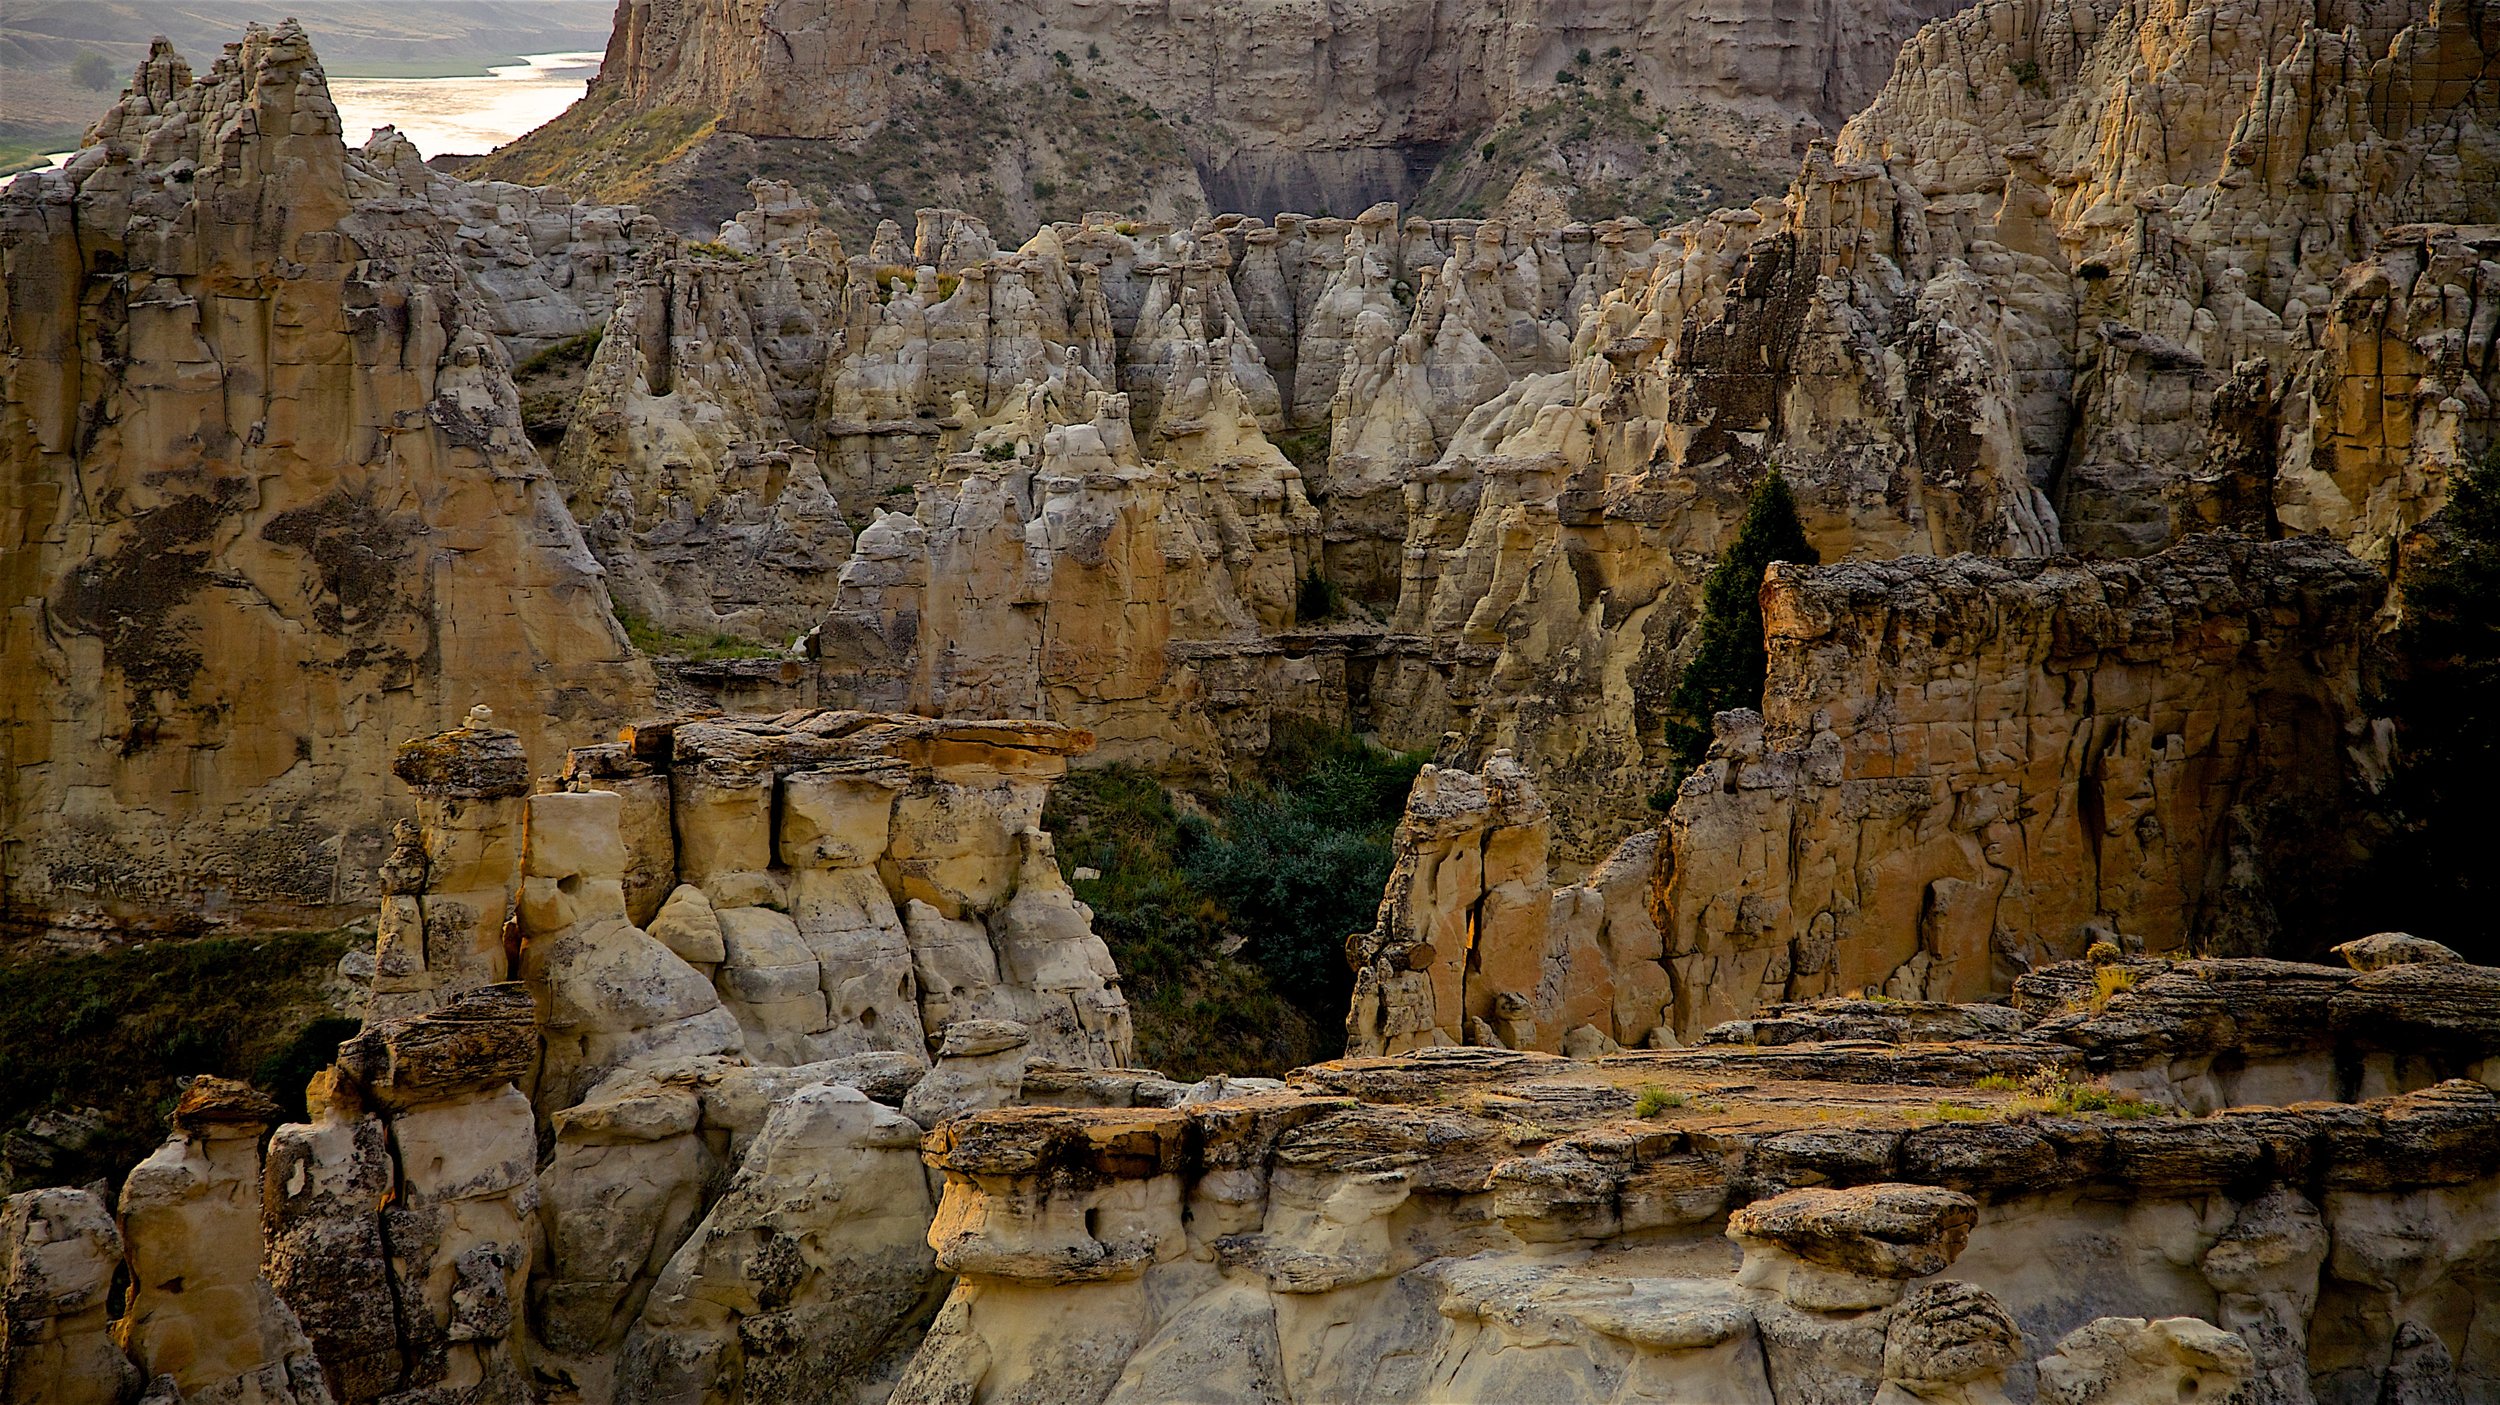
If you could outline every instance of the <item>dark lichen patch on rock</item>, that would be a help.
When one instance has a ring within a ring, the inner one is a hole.
[[[371,634],[392,619],[415,608],[401,576],[413,535],[410,526],[382,512],[372,503],[339,491],[314,502],[276,515],[259,532],[264,542],[308,553],[321,583],[313,617],[322,629],[337,634]]]
[[[209,560],[221,525],[250,491],[238,480],[221,480],[206,493],[184,495],[133,517],[120,544],[71,568],[55,592],[51,610],[59,625],[103,640],[105,662],[127,684],[125,754],[154,745],[160,728],[159,693],[186,693],[204,665],[195,622],[184,616],[191,599],[217,582]]]

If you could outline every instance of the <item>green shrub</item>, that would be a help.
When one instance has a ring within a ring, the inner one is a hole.
[[[587,366],[594,357],[604,335],[604,325],[582,334],[557,342],[524,359],[515,370],[516,379],[524,380],[553,372]]]
[[[1337,587],[1324,576],[1315,565],[1301,580],[1297,593],[1296,621],[1305,624],[1335,619],[1343,612],[1343,598]]]
[[[290,1042],[261,1060],[252,1073],[251,1081],[274,1096],[290,1120],[304,1120],[308,1115],[305,1092],[311,1079],[335,1061],[339,1045],[359,1032],[363,1022],[342,1016],[323,1016],[306,1025]]]
[[[1018,444],[1006,441],[996,441],[982,446],[981,455],[986,460],[996,462],[1011,461],[1017,457]]]
[[[1138,1029],[1141,1059],[1178,1077],[1215,1072],[1276,1072],[1339,1052],[1352,981],[1343,954],[1346,935],[1371,925],[1392,861],[1392,835],[1423,754],[1391,752],[1341,731],[1288,720],[1254,774],[1203,814],[1189,813],[1151,773],[1119,765],[1074,772],[1056,788],[1045,821],[1078,896],[1095,910],[1095,926],[1119,965]]]
[[[722,632],[671,631],[611,599],[612,611],[636,651],[646,656],[679,659],[692,662],[714,662],[731,659],[779,657],[783,651],[770,644]]]
[[[70,68],[72,81],[89,90],[104,91],[111,87],[116,77],[116,67],[102,54],[92,51],[82,51],[73,61]]]
[[[164,1138],[181,1079],[206,1073],[250,1080],[300,1116],[304,1081],[328,1062],[338,1041],[357,1028],[326,1003],[322,986],[355,938],[343,932],[273,934],[262,938],[166,939],[90,953],[28,955],[0,963],[0,1130],[18,1127],[37,1113],[93,1106],[103,1113],[103,1132],[91,1145],[44,1170],[45,1182],[68,1184],[119,1177]]]
[[[1761,706],[1768,669],[1759,596],[1768,566],[1775,561],[1816,564],[1820,558],[1805,537],[1792,496],[1782,477],[1773,471],[1754,492],[1736,538],[1705,582],[1699,642],[1668,702],[1667,739],[1685,769],[1699,764],[1710,743],[1712,718],[1717,712]]]

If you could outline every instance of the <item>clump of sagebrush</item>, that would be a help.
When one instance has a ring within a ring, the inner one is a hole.
[[[1393,834],[1422,754],[1396,753],[1344,732],[1284,723],[1259,767],[1226,795],[1194,805],[1142,770],[1119,765],[1078,771],[1059,783],[1045,817],[1063,865],[1120,968],[1138,1030],[1141,1060],[1178,1078],[1216,1071],[1274,1073],[1340,1052],[1352,978],[1343,956],[1346,934],[1370,926],[1393,862]]]
[[[585,368],[595,356],[604,334],[604,326],[551,344],[523,360],[515,369],[515,378],[528,379],[549,373]]]
[[[2397,760],[2384,795],[2394,828],[2377,855],[2378,881],[2367,885],[2377,909],[2369,918],[2381,926],[2433,934],[2475,963],[2500,961],[2500,929],[2491,916],[2500,906],[2500,872],[2489,863],[2492,795],[2500,792],[2500,453],[2455,474],[2447,504],[2432,522],[2401,580],[2402,623],[2393,636],[2393,669],[2380,706],[2396,722]]]
[[[1689,1096],[1683,1092],[1657,1087],[1649,1087],[1642,1090],[1635,1101],[1634,1114],[1640,1118],[1652,1118],[1665,1111],[1683,1108],[1689,1102]]]
[[[1736,537],[1705,582],[1698,643],[1667,703],[1666,737],[1682,768],[1698,766],[1712,739],[1712,718],[1717,712],[1762,706],[1768,666],[1759,596],[1768,567],[1773,561],[1817,565],[1820,557],[1806,539],[1791,491],[1775,471],[1755,489]]]
[[[166,939],[94,952],[34,954],[0,963],[0,1129],[20,1129],[31,1116],[93,1107],[102,1113],[102,1131],[91,1141],[42,1168],[44,1183],[77,1184],[99,1178],[114,1182],[162,1140],[183,1079],[204,1073],[247,1080],[274,1096],[292,1118],[304,1116],[303,1087],[359,1026],[329,1005],[323,987],[354,938],[342,931],[241,938]]]

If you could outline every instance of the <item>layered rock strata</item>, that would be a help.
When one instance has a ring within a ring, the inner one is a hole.
[[[1184,1087],[1143,1072],[1049,1063],[1020,1023],[972,1017],[946,1023],[934,1071],[919,1051],[869,1050],[784,1068],[755,1060],[695,966],[626,922],[624,794],[584,788],[530,796],[520,890],[526,981],[465,988],[429,1012],[372,1022],[310,1089],[313,1119],[260,1136],[273,1108],[242,1085],[201,1079],[177,1108],[174,1136],[123,1188],[121,1233],[89,1192],[31,1191],[9,1202],[1,1380],[16,1399],[121,1401],[145,1374],[165,1399],[788,1401],[838,1391],[891,1400],[1512,1399],[1535,1387],[1628,1401],[2116,1402],[2176,1398],[2474,1399],[2500,1379],[2475,1307],[2500,1228],[2500,974],[2396,933],[2353,945],[2349,970],[2256,959],[2050,964],[2017,980],[2011,1006],[1868,1000],[1785,1006],[1673,1050],[1559,1056],[1494,1048],[1435,1048],[1315,1066],[1280,1084]],[[1011,728],[814,716],[640,730],[614,750],[721,761],[735,730],[751,759],[855,738],[850,760],[998,745]],[[621,1042],[595,1070],[564,1060],[582,1014],[632,1014],[667,966],[710,1018]],[[888,846],[885,861],[937,892],[990,870],[925,845]],[[430,753],[496,744],[473,729]],[[107,1298],[126,1257],[132,1290]]]
[[[1762,1021],[1691,1049],[1569,1059],[1489,1049],[1432,1049],[1303,1069],[1279,1093],[1166,1111],[986,1111],[931,1133],[926,1154],[947,1180],[929,1242],[959,1280],[894,1398],[908,1401],[1241,1399],[1497,1400],[1566,1391],[1588,1399],[1696,1402],[2292,1400],[2476,1399],[2494,1387],[2474,1290],[2492,1254],[2500,1137],[2491,974],[2447,963],[2358,972],[2263,961],[2201,961],[2042,1018],[1993,1005],[1795,1006],[1784,1043]],[[1847,1037],[1806,1032],[1839,1020]]]
[[[19,178],[0,194],[0,295],[6,307],[0,453],[7,676],[0,698],[13,763],[6,770],[5,909],[11,923],[41,928],[131,922],[331,925],[370,905],[395,806],[382,783],[395,738],[448,725],[483,697],[547,752],[627,709],[650,688],[600,590],[600,570],[526,440],[499,330],[521,327],[490,307],[500,285],[467,276],[446,209],[408,197],[395,167],[351,155],[302,30],[254,31],[202,76],[161,45],[68,166]]]
[[[1590,56],[1602,50],[1618,104],[1629,100],[1657,160],[1707,165],[1679,150],[1657,153],[1659,129],[1733,167],[1789,164],[1808,137],[1826,135],[1878,90],[1903,39],[1950,5],[1931,0],[1871,0],[1804,7],[1598,4],[1543,7],[1526,15],[1372,2],[1321,15],[1262,0],[1191,17],[1162,12],[1103,14],[1080,6],[967,4],[934,18],[892,4],[858,7],[723,0],[681,5],[622,0],[602,77],[576,112],[500,160],[501,167],[609,161],[607,133],[627,120],[712,119],[698,158],[728,165],[737,150],[752,162],[812,137],[832,151],[810,164],[838,180],[861,178],[862,202],[883,197],[888,180],[922,197],[956,184],[1019,212],[1047,204],[1052,180],[1084,180],[1090,154],[1046,131],[1002,131],[988,170],[888,171],[874,139],[896,124],[954,134],[929,108],[997,107],[1072,87],[1079,115],[1117,120],[1135,198],[1172,210],[1354,209],[1415,194],[1444,154],[1599,78]]]
[[[926,1240],[936,1201],[918,1151],[923,1128],[971,1110],[1029,1101],[1079,1107],[1173,1104],[1198,1091],[1120,1065],[1131,1043],[1116,974],[1036,823],[1051,783],[1089,739],[1046,723],[961,723],[857,713],[641,722],[615,744],[576,751],[564,775],[534,793],[518,740],[479,709],[467,726],[405,744],[396,768],[422,799],[386,875],[371,1017],[307,1091],[310,1120],[276,1127],[277,1105],[240,1082],[195,1079],[174,1111],[174,1134],[121,1187],[119,1229],[90,1192],[32,1192],[11,1200],[0,1272],[9,1314],[0,1377],[10,1400],[127,1401],[143,1377],[157,1399],[321,1405],[410,1400],[766,1401],[820,1398],[829,1385],[876,1396],[900,1369],[945,1287]]]
[[[1689,1032],[1769,1002],[1867,990],[1902,999],[1972,1000],[2008,991],[2017,974],[2109,941],[2131,951],[2251,954],[2318,947],[2350,852],[2331,816],[2349,812],[2383,761],[2360,697],[2360,658],[2380,579],[2342,551],[2308,539],[2268,544],[2209,534],[2142,561],[2097,565],[1916,559],[1805,570],[1776,566],[1763,592],[1772,662],[1763,713],[1724,714],[1709,759],[1682,783],[1659,853],[1657,907],[1680,1030]]]
[[[42,921],[95,912],[302,916],[355,894],[386,843],[379,735],[347,704],[265,687],[227,701],[217,676],[259,611],[307,621],[255,675],[296,676],[294,649],[403,716],[392,733],[453,720],[430,680],[459,671],[541,745],[639,688],[596,595],[595,564],[657,651],[728,640],[801,654],[686,672],[732,705],[826,701],[959,715],[1038,715],[1099,732],[1105,757],[1208,771],[1263,747],[1279,712],[1301,712],[1477,759],[1508,746],[1555,812],[1558,869],[1579,874],[1642,823],[1669,765],[1662,706],[1689,641],[1696,586],[1765,469],[1789,477],[1822,557],[2144,555],[2212,528],[2325,535],[2377,566],[2397,560],[2489,423],[2482,229],[2490,208],[2490,32],[2478,10],[2392,4],[2359,18],[2292,2],[2204,2],[2178,14],[2005,0],[1931,24],[1838,144],[1810,152],[1788,195],[1672,228],[1363,216],[1062,221],[1006,253],[979,219],[942,209],[843,251],[796,190],[768,185],[712,246],[655,241],[611,293],[601,283],[651,231],[631,210],[570,210],[517,187],[441,183],[391,142],[337,154],[316,69],[294,40],[263,40],[213,83],[187,85],[164,54],[74,169],[15,184],[9,307],[21,367],[95,367],[131,405],[155,396],[76,329],[70,286],[194,287],[237,271],[274,305],[359,306],[347,269],[422,283],[465,332],[407,355],[296,338],[162,365],[266,365],[272,386],[326,365],[362,367],[378,403],[471,406],[389,436],[410,486],[486,476],[512,503],[424,487],[371,531],[330,492],[331,465],[372,465],[378,430],[336,445],[219,403],[211,475],[291,455],[306,502],[93,491],[183,448],[189,411],[76,413],[30,369],[15,375],[27,509],[25,655],[53,660],[11,709],[21,744],[11,902]],[[547,411],[572,525],[555,516],[510,424],[495,337],[530,348],[616,308],[570,413]],[[147,230],[200,209],[199,183],[256,191],[300,149],[338,200],[255,200],[290,261],[200,265]],[[682,51],[631,47],[614,80],[681,61],[741,89],[747,67],[707,68],[705,46],[764,21],[720,11]],[[201,562],[133,616],[111,600],[139,559]],[[455,573],[416,570],[456,522],[491,522]],[[139,775],[194,742],[211,772],[178,788]],[[191,149],[250,109],[250,144]],[[366,262],[324,255],[339,231]],[[331,404],[319,425],[368,425]]]

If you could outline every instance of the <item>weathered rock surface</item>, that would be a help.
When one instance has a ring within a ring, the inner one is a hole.
[[[62,1188],[21,1192],[0,1203],[0,1396],[14,1405],[118,1405],[138,1388],[143,1378],[109,1335],[110,1294],[123,1251],[122,1238],[102,1197],[91,1191]]]
[[[534,797],[530,804],[575,815],[598,866],[546,871],[540,916],[524,890],[523,927],[550,932],[611,890],[598,885],[605,873],[640,875],[640,892],[673,894],[653,918],[654,935],[624,926],[649,970],[711,985],[671,1019],[716,1007],[733,1017],[745,1051],[762,1064],[799,1065],[881,1051],[902,1052],[922,1067],[958,1021],[1012,1021],[1026,1029],[1033,1057],[1079,1067],[1117,1067],[1129,1059],[1134,1039],[1111,957],[1061,875],[1039,818],[1051,784],[1092,738],[1049,722],[945,722],[904,715],[800,709],[778,717],[721,717],[635,727],[626,742],[576,750],[566,766],[571,795]],[[619,926],[631,915],[621,902],[598,910]],[[603,976],[587,987],[608,995],[623,987]],[[583,942],[612,960],[616,939]],[[568,893],[563,879],[576,869],[585,882]]]
[[[1123,197],[1174,210],[1354,209],[1415,194],[1451,147],[1467,147],[1596,75],[1588,56],[1602,50],[1655,149],[1660,129],[1720,157],[1708,179],[1744,182],[1744,165],[1790,166],[1808,137],[1826,135],[1880,87],[1897,50],[1921,22],[1952,7],[1934,0],[1862,0],[1806,6],[1680,3],[1660,9],[1611,2],[1549,6],[1524,17],[1481,6],[1450,11],[1386,0],[1319,14],[1269,0],[1231,3],[1203,15],[969,4],[933,17],[893,3],[859,7],[721,0],[679,5],[624,3],[599,85],[572,114],[495,164],[597,178],[610,158],[603,136],[630,116],[716,118],[718,134],[696,158],[770,165],[784,138],[828,138],[856,164],[833,164],[834,180],[860,179],[860,203],[889,197],[866,186],[871,172],[920,197],[957,187],[1022,220],[1049,201],[1051,179],[1083,181],[1086,165],[1054,131],[1000,130],[997,156],[985,162],[972,146],[948,150],[935,169],[888,170],[872,139],[894,124],[957,135],[928,111],[1005,108],[1033,89],[1078,86],[1084,117],[1113,120],[1135,162]]]
[[[2192,538],[2158,557],[2096,566],[1960,558],[1775,570],[1763,593],[1772,663],[1763,714],[1724,714],[1711,757],[1682,784],[1657,864],[1658,905],[1679,1030],[1689,1032],[1777,1001],[1868,990],[1899,999],[1971,1000],[2008,991],[2014,976],[2110,939],[2139,951],[2256,954],[2309,938],[2335,892],[2337,845],[2317,817],[2343,812],[2365,784],[2349,751],[2367,727],[2359,692],[2359,656],[2377,577],[2339,549],[2309,540],[2262,545],[2219,535]]]
[[[1623,1053],[1582,1061],[1496,1049],[1430,1049],[1306,1068],[1282,1092],[1153,1111],[998,1109],[938,1128],[925,1145],[947,1185],[930,1241],[961,1278],[896,1393],[901,1401],[1014,1399],[1035,1388],[1081,1399],[1516,1399],[1532,1388],[1593,1398],[1708,1402],[2220,1399],[2253,1384],[2269,1400],[2383,1400],[2382,1389],[2476,1391],[2493,1367],[2417,1315],[2481,1275],[2494,1245],[2500,1099],[2487,1084],[2417,1067],[2392,1089],[2311,1095],[2254,1081],[2206,1116],[2185,1114],[2210,1076],[2166,1046],[2111,1044],[2118,1031],[2159,1026],[2229,1056],[2231,1026],[2308,1028],[2299,1062],[2323,1078],[2339,1061],[2389,1059],[2422,1047],[2409,1033],[2326,1026],[2340,992],[2378,975],[2247,960],[2194,963],[2213,991],[2201,1020],[2129,992],[2055,1020],[1972,1006],[1955,1035],[1940,1005],[1922,1017],[1928,1038],[1881,1046],[1850,1038]],[[2407,967],[2481,1011],[2456,1065],[2480,1069],[2500,1012],[2468,967]],[[2374,1278],[2405,1233],[2438,1239],[2416,1271]],[[2021,1088],[2132,1089],[2094,1101]]]
[[[1510,1400],[1531,1389],[1701,1405],[2176,1401],[2255,1389],[2263,1400],[2469,1400],[2500,1378],[2474,1297],[2500,1242],[2500,973],[2454,961],[2356,969],[2211,958],[2167,965],[2112,993],[2060,966],[2026,976],[2014,1007],[1843,1001],[1770,1011],[1745,1026],[1779,1037],[1569,1059],[1522,1049],[1441,1047],[1314,1066],[1273,1087],[1192,1089],[1141,1073],[1027,1063],[1028,1030],[995,1017],[950,1022],[936,1074],[898,1050],[775,1069],[730,1053],[648,1052],[577,1096],[540,1073],[536,1110],[511,1081],[531,1073],[543,1010],[516,984],[480,986],[351,1039],[310,1094],[315,1119],[256,1140],[272,1108],[244,1086],[202,1079],[177,1108],[175,1135],[123,1190],[132,1285],[118,1353],[102,1319],[121,1240],[83,1192],[40,1192],[11,1201],[10,1385],[19,1399],[60,1399],[64,1368],[209,1399],[684,1401],[1305,1399]],[[532,796],[525,873],[623,926],[616,794],[579,790]],[[874,718],[849,731],[790,719],[707,742],[693,726],[641,728],[617,751],[828,764],[820,745],[886,727],[877,756],[1034,733]],[[977,885],[979,866],[918,869],[930,893]]]
[[[609,614],[595,562],[526,440],[489,290],[465,274],[443,215],[344,145],[321,71],[299,27],[254,32],[201,77],[161,46],[69,166],[13,180],[0,196],[0,295],[6,306],[0,450],[8,669],[0,704],[15,760],[6,797],[5,907],[12,922],[39,927],[211,919],[249,924],[335,925],[369,904],[397,805],[382,782],[398,738],[447,726],[479,700],[499,708],[542,755],[633,706],[650,684]]]
[[[780,648],[803,613],[824,610],[784,701],[1048,717],[1097,732],[1107,757],[1206,770],[1262,747],[1277,714],[1310,715],[1473,759],[1510,749],[1554,813],[1557,869],[1576,875],[1643,824],[1669,766],[1661,704],[1687,647],[1698,584],[1764,472],[1788,478],[1822,558],[2147,556],[2219,527],[2262,539],[2315,532],[2374,566],[2397,559],[2490,415],[2477,334],[2494,110],[2476,74],[2499,43],[2459,8],[2383,7],[2358,26],[2300,5],[2214,0],[2172,20],[2105,3],[2072,14],[2006,0],[1930,25],[1870,109],[1807,157],[1787,196],[1677,226],[1404,219],[1389,205],[1353,217],[1057,222],[1003,255],[978,220],[942,209],[846,253],[798,192],[768,182],[715,248],[662,250],[637,271],[561,456],[570,504],[636,606],[685,630],[725,628]],[[629,16],[617,89],[795,101],[779,51],[716,58],[753,17],[697,7]],[[841,125],[900,83],[879,61],[840,102],[788,109]],[[1315,566],[1363,610],[1308,620],[1291,584]],[[991,63],[973,14],[927,61]],[[819,484],[858,527],[846,544],[817,500]],[[1717,15],[1733,54],[1755,20]]]

